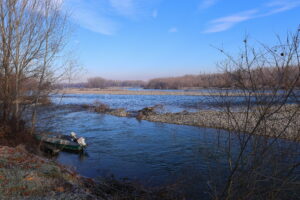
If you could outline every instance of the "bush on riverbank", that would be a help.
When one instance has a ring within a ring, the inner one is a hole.
[[[85,105],[85,108],[92,108],[95,112],[99,113],[108,114],[121,117],[127,117],[128,115],[127,111],[123,108],[115,109],[110,108],[109,105],[105,104],[101,102],[96,101],[93,106],[86,107]]]
[[[22,121],[20,121],[19,127],[17,131],[14,126],[12,125],[16,123],[2,122],[0,122],[0,145],[4,146],[15,147],[19,145],[24,145],[25,148],[29,151],[33,153],[39,153],[39,143],[30,132],[29,130],[25,128],[25,123]]]

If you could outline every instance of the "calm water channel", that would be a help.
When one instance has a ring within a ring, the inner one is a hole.
[[[71,166],[81,174],[88,177],[93,177],[108,176],[112,174],[117,178],[128,178],[148,186],[161,186],[176,183],[183,189],[189,199],[208,198],[207,189],[207,182],[212,176],[216,176],[216,170],[222,175],[226,171],[225,166],[225,158],[222,147],[226,142],[226,132],[213,129],[209,129],[187,126],[139,121],[134,118],[123,118],[95,113],[84,110],[77,105],[86,104],[90,104],[96,101],[100,101],[108,104],[112,107],[124,108],[134,110],[158,104],[163,104],[168,111],[193,110],[197,110],[199,102],[210,101],[203,97],[183,96],[149,96],[117,95],[68,95],[63,98],[56,96],[52,97],[55,104],[48,109],[40,112],[40,126],[46,128],[50,131],[68,134],[73,131],[79,135],[85,137],[89,146],[86,150],[87,155],[81,156],[74,154],[61,152],[56,159],[61,163]]]

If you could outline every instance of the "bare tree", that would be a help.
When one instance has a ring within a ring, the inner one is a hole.
[[[64,46],[65,39],[67,28],[66,19],[66,15],[62,13],[61,9],[62,1],[56,0],[2,0],[0,3],[0,43],[1,47],[0,52],[1,95],[2,107],[2,120],[13,122],[18,128],[22,113],[25,107],[25,99],[30,99],[27,104],[37,105],[42,95],[46,95],[50,88],[48,87],[54,79],[56,69],[54,65],[58,55]],[[35,81],[35,88],[24,88],[25,84],[29,80]],[[36,109],[33,109],[32,118],[32,127],[34,125],[36,114]]]
[[[283,41],[279,38],[279,44],[272,47],[260,44],[260,48],[254,48],[249,45],[248,37],[244,41],[244,49],[236,58],[228,54],[222,49],[218,49],[229,58],[222,65],[228,77],[229,81],[233,83],[237,92],[241,95],[234,99],[225,92],[221,92],[217,99],[220,104],[223,111],[216,120],[230,131],[224,144],[219,144],[221,149],[225,149],[227,161],[226,163],[222,162],[222,169],[225,165],[226,170],[221,173],[224,179],[220,180],[213,178],[210,184],[213,199],[292,199],[299,198],[300,185],[299,172],[300,163],[299,159],[300,151],[299,144],[300,138],[299,91],[296,86],[299,84],[300,76],[300,62],[299,45],[300,29],[295,34],[291,34]]]

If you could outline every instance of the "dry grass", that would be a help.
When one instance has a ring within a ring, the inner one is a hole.
[[[0,199],[13,199],[32,198],[59,199],[77,197],[74,199],[86,199],[93,196],[79,186],[82,185],[81,180],[76,174],[50,160],[44,159],[35,155],[28,153],[23,146],[19,146],[16,148],[6,147],[0,146]]]
[[[109,89],[96,89],[98,88],[90,89],[86,88],[82,89],[74,88],[68,88],[70,89],[59,90],[58,93],[67,94],[98,94],[119,95],[165,95],[192,96],[216,96],[225,95],[218,92],[204,92],[184,91],[159,91],[161,90],[154,91],[156,90],[148,91],[134,91],[117,88]],[[227,92],[226,95],[231,96],[242,96],[246,95],[245,93],[241,93],[235,92],[233,93]],[[267,93],[253,93],[252,96],[259,95],[271,95],[273,94]]]

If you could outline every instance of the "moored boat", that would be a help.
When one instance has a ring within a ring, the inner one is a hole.
[[[72,151],[78,152],[83,151],[86,146],[85,139],[83,138],[82,137],[77,139],[76,134],[72,132],[70,136],[66,135],[48,134],[37,134],[35,135],[36,139],[46,144],[52,145],[54,147],[61,150]]]

